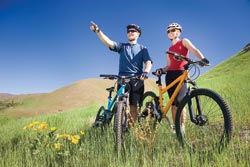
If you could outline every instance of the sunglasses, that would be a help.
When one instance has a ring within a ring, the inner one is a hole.
[[[127,30],[127,33],[131,33],[130,32],[132,33],[137,32],[139,31],[133,30]]]
[[[170,29],[172,30],[168,30],[167,33],[174,32],[177,30],[175,29]]]

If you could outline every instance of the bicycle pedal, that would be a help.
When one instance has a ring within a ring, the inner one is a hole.
[[[144,118],[148,116],[148,113],[146,112],[144,113],[143,114],[142,112],[141,117],[145,117]]]
[[[101,121],[95,121],[95,122],[92,127],[95,128],[99,127],[104,124],[103,123],[102,121]]]
[[[145,110],[141,112],[140,117],[144,117],[144,118],[148,116],[148,110],[151,110],[147,108],[145,109],[143,109]]]
[[[97,121],[103,122],[104,118],[104,116],[99,116],[96,118],[96,122]]]

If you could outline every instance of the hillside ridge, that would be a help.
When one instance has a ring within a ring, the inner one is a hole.
[[[0,102],[4,102],[9,103],[14,101],[14,105],[6,109],[2,110],[2,112],[7,112],[13,115],[22,115],[29,116],[49,113],[54,112],[60,112],[73,109],[80,108],[93,104],[101,104],[106,105],[106,101],[108,94],[106,88],[114,86],[116,81],[112,80],[108,80],[97,78],[86,79],[77,81],[71,84],[58,89],[49,93],[40,94],[20,95],[11,95],[1,96],[4,98],[0,98]],[[151,78],[145,81],[145,90],[152,90],[156,89],[155,79]]]

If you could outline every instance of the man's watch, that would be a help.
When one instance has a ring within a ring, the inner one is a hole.
[[[100,32],[100,29],[97,27],[96,26],[95,32],[98,33]]]

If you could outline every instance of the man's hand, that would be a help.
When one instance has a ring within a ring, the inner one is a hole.
[[[163,74],[163,69],[161,68],[157,69],[156,68],[155,74],[158,76]]]
[[[140,80],[143,80],[148,79],[148,72],[143,72],[140,77]]]
[[[99,32],[100,30],[98,26],[97,27],[97,23],[96,25],[92,20],[91,23],[90,29],[95,32]]]

